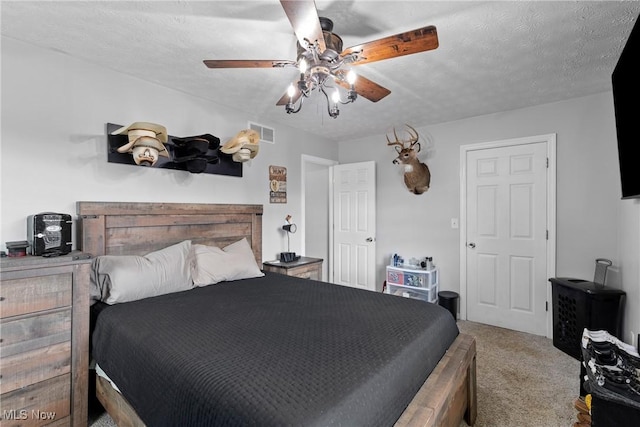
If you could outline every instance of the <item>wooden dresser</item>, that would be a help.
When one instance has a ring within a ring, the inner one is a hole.
[[[79,252],[73,252],[69,255],[48,258],[32,256],[0,259],[0,426],[40,426],[44,425],[86,427],[88,407],[89,321],[89,279],[91,260],[89,255]]]
[[[279,261],[268,261],[263,263],[263,270],[291,276],[315,280],[322,280],[322,267],[323,259],[307,257],[300,257],[298,260],[286,263]]]

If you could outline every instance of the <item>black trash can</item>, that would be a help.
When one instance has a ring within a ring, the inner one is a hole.
[[[455,292],[451,291],[442,291],[438,293],[438,304],[446,309],[451,313],[455,320],[457,320],[457,305],[459,294]]]

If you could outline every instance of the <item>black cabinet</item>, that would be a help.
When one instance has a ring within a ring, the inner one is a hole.
[[[622,340],[622,322],[625,292],[579,279],[565,278],[551,278],[553,307],[553,343],[555,347],[578,360],[582,360],[581,349],[581,339],[584,328],[592,330],[605,330]]]
[[[580,279],[566,278],[551,278],[553,307],[553,342],[554,346],[577,360],[582,361],[581,341],[584,328],[591,330],[604,330],[622,340],[622,325],[623,311],[626,293],[623,291]],[[580,379],[580,396],[586,396],[582,381],[586,372],[583,364],[581,362]]]

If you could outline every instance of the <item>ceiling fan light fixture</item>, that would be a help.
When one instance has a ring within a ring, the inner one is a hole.
[[[301,74],[305,74],[308,69],[308,64],[304,57],[301,59],[300,59],[298,67],[299,69]]]
[[[337,118],[339,114],[339,109],[337,104],[335,104],[331,107],[329,107],[329,111],[328,113],[331,118]]]
[[[348,91],[348,95],[347,97],[349,101],[347,102],[355,102],[355,101],[357,98],[357,92],[354,90],[352,89]]]
[[[332,94],[331,99],[332,97],[332,101],[336,104],[340,102],[340,94],[337,88],[336,88]]]
[[[338,115],[338,103],[345,104],[355,102],[359,95],[372,102],[377,102],[389,95],[392,91],[360,75],[357,87],[354,73],[342,67],[365,64],[436,49],[439,45],[436,27],[431,25],[363,43],[344,49],[341,37],[333,32],[333,23],[331,19],[319,16],[314,0],[279,0],[282,6],[296,37],[297,61],[285,60],[205,60],[204,64],[209,68],[273,68],[296,67],[299,72],[299,78],[290,86],[290,90],[277,101],[276,106],[284,105],[287,113],[297,113],[301,109],[304,98],[309,97],[314,90],[322,92],[326,99],[328,111],[332,118]],[[326,89],[333,89],[341,85],[347,92],[346,101],[333,102]]]
[[[354,85],[356,80],[357,80],[357,75],[351,68],[347,74],[347,82],[352,86]]]
[[[305,58],[300,58],[298,66],[301,72],[297,83],[298,93],[293,83],[291,83],[287,91],[288,101],[285,105],[285,111],[289,114],[296,113],[300,111],[302,107],[303,99],[310,96],[312,91],[317,90],[325,96],[327,104],[327,111],[330,117],[335,118],[339,115],[339,104],[347,104],[355,102],[357,98],[357,92],[354,85],[357,78],[356,74],[352,69],[347,72],[340,70],[342,63],[336,64],[330,64],[325,61],[313,59],[310,64]],[[331,84],[332,81],[342,85],[346,82],[348,85],[346,102],[341,99],[339,87]]]
[[[300,111],[303,102],[304,96],[299,96],[299,103],[296,109],[294,105],[294,98],[297,92],[295,87],[292,82],[288,87],[287,94],[289,99],[285,106],[285,110],[287,114],[294,114]],[[305,94],[304,90],[300,89],[302,94]],[[299,87],[303,81],[301,80],[298,84]]]

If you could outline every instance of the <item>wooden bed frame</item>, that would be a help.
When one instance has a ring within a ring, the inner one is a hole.
[[[82,202],[77,202],[78,226],[77,230],[78,248],[94,256],[105,255],[141,255],[186,240],[207,245],[225,246],[245,237],[251,245],[258,265],[262,265],[262,205],[220,204],[152,203],[112,202]],[[463,417],[468,425],[474,425],[477,414],[476,377],[476,349],[475,340],[471,335],[459,334],[395,425],[400,426],[447,426],[458,427]],[[119,427],[144,425],[133,409],[119,393],[101,376],[96,379],[96,396]]]

